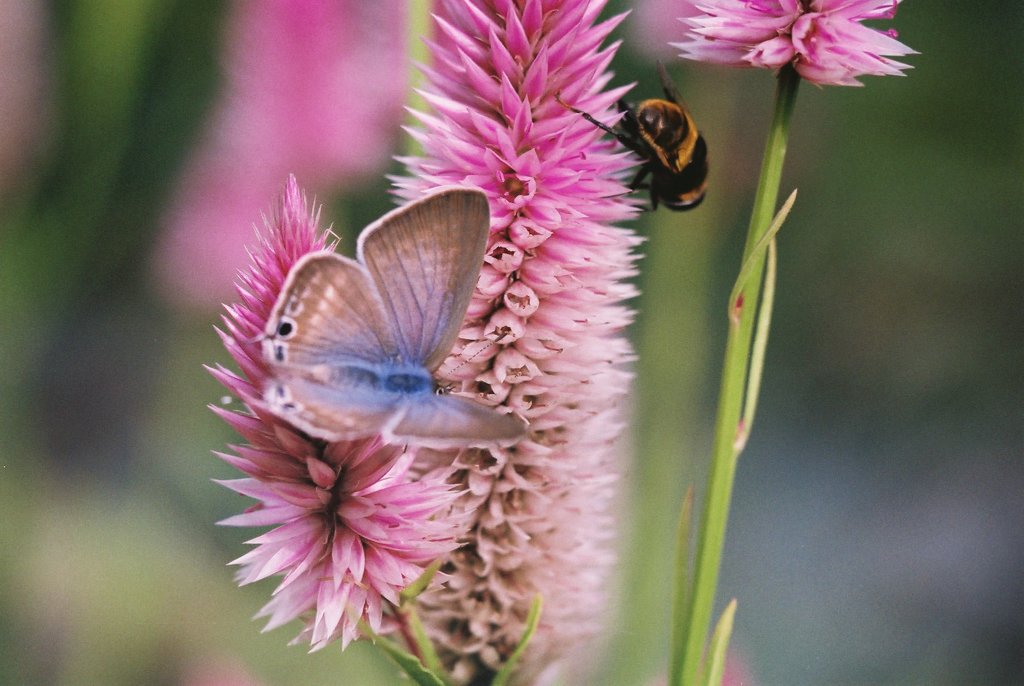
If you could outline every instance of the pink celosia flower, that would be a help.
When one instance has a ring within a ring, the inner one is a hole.
[[[791,63],[802,77],[817,84],[860,86],[857,77],[865,75],[898,75],[911,66],[888,58],[916,53],[894,38],[894,32],[884,32],[869,28],[859,23],[866,20],[894,18],[899,0],[694,0],[693,4],[702,14],[681,19],[691,26],[692,39],[673,45],[683,51],[684,58],[738,66],[751,66],[776,69]]]
[[[452,520],[434,519],[434,515],[448,510],[456,495],[440,473],[430,473],[415,481],[406,478],[413,455],[402,447],[384,446],[378,437],[359,441],[328,443],[307,437],[266,411],[260,398],[267,371],[258,340],[290,267],[305,253],[325,249],[325,238],[317,229],[318,215],[310,215],[293,176],[259,249],[252,254],[252,265],[237,287],[242,301],[228,308],[222,340],[243,373],[239,376],[220,366],[211,372],[246,405],[247,413],[213,408],[249,442],[220,457],[246,474],[247,478],[222,482],[226,487],[261,502],[222,524],[240,526],[274,526],[272,530],[249,541],[257,547],[234,562],[240,565],[239,581],[244,584],[275,575],[284,576],[271,599],[258,615],[269,617],[268,630],[304,615],[307,625],[296,640],[308,640],[315,650],[338,638],[343,646],[358,636],[357,621],[364,618],[375,631],[386,630],[385,602],[397,603],[399,592],[420,575],[426,565],[453,549],[458,532]]]
[[[251,239],[251,222],[288,173],[297,173],[321,189],[333,189],[380,170],[389,162],[392,144],[403,114],[408,58],[405,50],[406,0],[296,0],[273,2],[240,0],[233,3],[227,22],[224,59],[225,87],[197,151],[189,162],[167,216],[166,229],[157,254],[159,276],[172,302],[212,307],[229,296],[235,271],[245,265],[244,247]]]
[[[434,112],[419,115],[424,127],[409,132],[424,146],[424,157],[405,160],[411,176],[396,181],[407,198],[434,186],[455,183],[481,187],[491,197],[492,233],[479,281],[456,351],[439,372],[456,386],[482,394],[490,404],[509,406],[530,421],[531,435],[512,449],[435,454],[440,462],[456,464],[455,481],[467,491],[461,503],[472,516],[472,531],[448,561],[449,584],[422,599],[424,617],[458,683],[476,683],[504,662],[521,636],[528,607],[538,593],[545,599],[541,625],[522,663],[521,683],[534,683],[538,671],[581,645],[591,644],[604,618],[613,557],[608,547],[616,526],[611,511],[615,480],[624,454],[616,442],[624,426],[619,406],[631,375],[619,366],[633,355],[623,332],[633,314],[622,302],[636,294],[626,279],[634,273],[636,237],[629,231],[612,225],[636,213],[622,176],[635,161],[597,128],[557,103],[554,96],[605,119],[626,89],[602,90],[612,77],[607,70],[616,48],[600,46],[622,17],[596,23],[605,2],[581,0],[452,0],[440,3],[425,96]]]

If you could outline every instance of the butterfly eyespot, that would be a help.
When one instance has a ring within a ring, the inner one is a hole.
[[[274,345],[274,357],[276,361],[280,362],[284,362],[286,357],[286,346],[281,344]]]
[[[286,338],[292,335],[295,331],[295,326],[293,321],[282,318],[277,327],[277,335],[282,338]]]

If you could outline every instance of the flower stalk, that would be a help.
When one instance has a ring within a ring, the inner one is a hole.
[[[675,634],[680,640],[673,648],[671,684],[689,686],[696,684],[712,613],[737,462],[750,429],[749,421],[745,421],[744,403],[751,403],[754,399],[745,397],[751,372],[750,363],[758,301],[765,269],[766,253],[755,251],[771,224],[777,201],[787,143],[789,123],[795,102],[800,76],[789,65],[779,71],[774,114],[766,146],[742,260],[744,265],[753,257],[738,295],[729,304],[730,318],[715,429],[712,461],[707,484],[687,609]]]

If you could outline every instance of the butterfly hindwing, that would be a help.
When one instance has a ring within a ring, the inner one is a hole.
[[[524,421],[513,415],[500,413],[469,398],[459,396],[434,394],[428,398],[419,398],[404,408],[397,423],[391,428],[391,433],[397,438],[411,438],[423,444],[438,448],[511,442],[523,435],[525,428]]]
[[[397,419],[402,398],[367,387],[329,384],[301,373],[285,371],[273,379],[265,390],[264,399],[274,413],[310,434],[326,440],[347,440],[382,432]]]
[[[376,283],[404,360],[422,364],[432,373],[449,354],[462,323],[481,267],[489,229],[490,214],[486,196],[478,190],[451,187],[392,211],[364,230],[359,240],[359,255]]]

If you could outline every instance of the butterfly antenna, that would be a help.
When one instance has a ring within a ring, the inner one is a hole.
[[[501,333],[503,334],[498,334],[497,338],[486,345],[480,348],[468,357],[464,358],[458,365],[450,370],[451,374],[457,371],[467,364],[472,362],[481,355],[495,347],[507,334]]]

